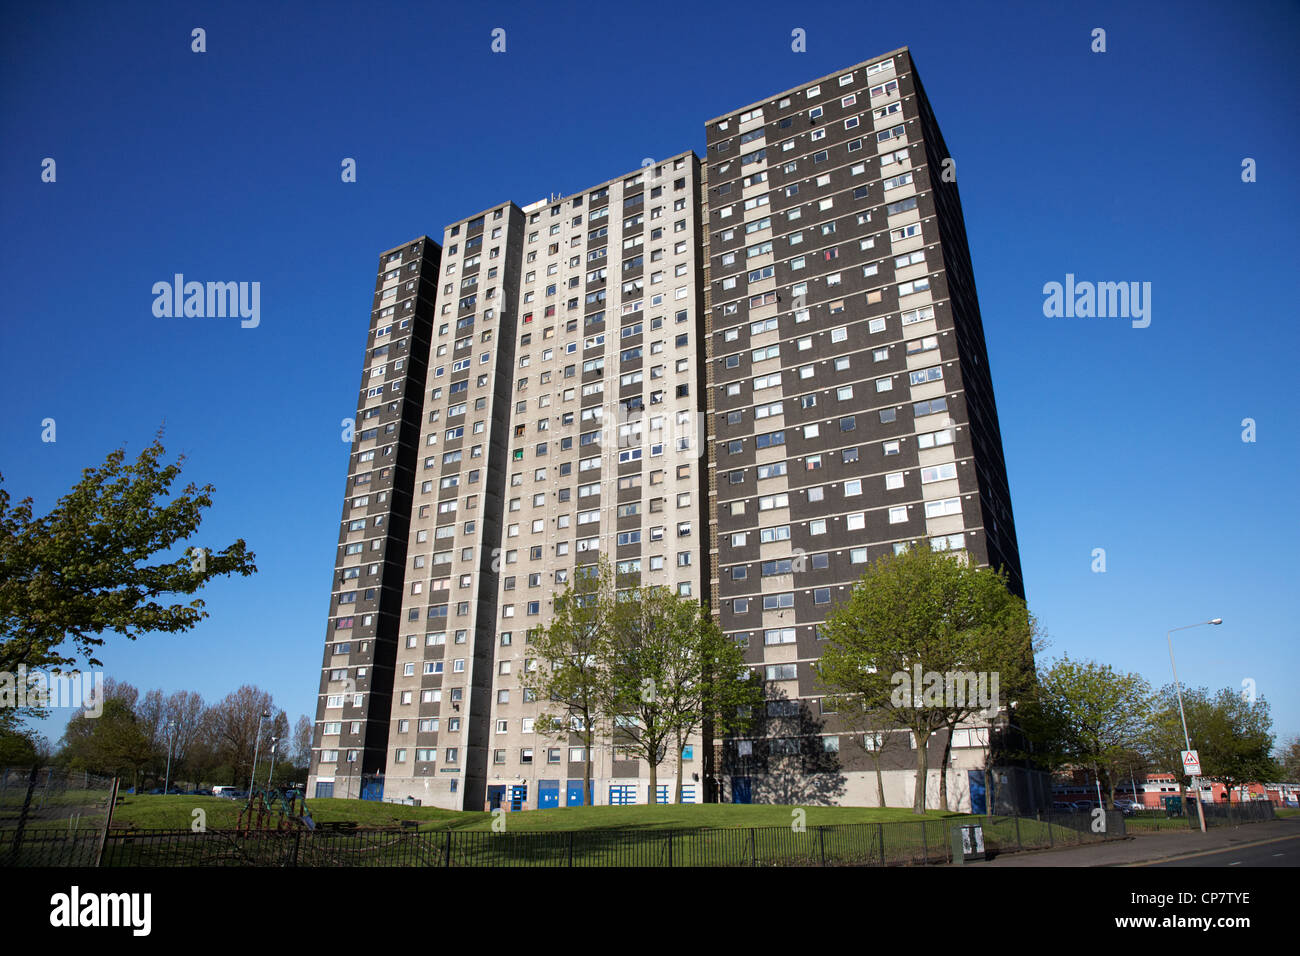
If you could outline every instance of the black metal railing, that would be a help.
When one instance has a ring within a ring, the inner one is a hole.
[[[109,830],[72,826],[27,827],[25,831],[0,828],[0,866],[95,866],[103,842],[101,865],[117,867],[185,866],[360,867],[596,867],[883,866],[951,863],[951,832],[956,825],[981,824],[986,851],[992,855],[1034,849],[1074,846],[1121,838],[1146,827],[1142,813],[1125,816],[1116,810],[1097,815],[1087,811],[1024,816],[992,815],[911,821],[820,826],[672,830],[646,829],[604,829],[561,831],[508,831],[322,828],[315,831],[151,830]],[[1261,803],[1207,807],[1207,825],[1218,826],[1275,819],[1272,805]],[[1200,827],[1195,809],[1179,818],[1160,818],[1178,829]]]
[[[339,866],[548,867],[871,866],[941,864],[951,861],[951,829],[958,823],[981,822],[984,827],[986,847],[994,853],[1095,841],[1122,836],[1122,832],[1097,832],[1075,819],[1032,820],[1023,818],[988,816],[917,821],[820,826],[671,830],[645,829],[605,829],[570,831],[510,831],[378,829],[237,832],[230,830],[114,830],[105,835],[94,829],[28,831],[16,847],[11,834],[0,830],[0,860],[15,866],[93,865],[102,838],[102,866],[222,866],[335,867]]]

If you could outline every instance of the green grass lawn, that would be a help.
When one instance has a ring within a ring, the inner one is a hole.
[[[508,813],[506,826],[513,831],[529,831],[643,829],[681,829],[789,826],[794,818],[791,806],[767,805],[704,804],[695,805],[559,808]],[[307,807],[317,823],[354,822],[365,828],[396,827],[403,821],[417,820],[421,831],[452,829],[479,831],[491,830],[492,816],[487,812],[458,811],[338,798],[310,800]],[[234,828],[243,802],[204,796],[128,795],[114,813],[114,824],[131,825],[139,829],[189,829],[195,808],[204,809],[208,829]],[[805,808],[807,826],[886,822],[908,822],[920,819],[906,808],[812,807]],[[924,818],[935,820],[964,815],[932,810]]]
[[[129,796],[115,814],[115,824],[134,824],[109,846],[106,866],[283,864],[287,854],[294,854],[294,865],[485,866],[584,866],[793,865],[937,862],[946,859],[950,820],[967,818],[965,814],[931,811],[921,819],[905,808],[805,807],[770,805],[697,805],[557,808],[507,814],[504,833],[492,832],[492,814],[339,799],[318,799],[308,804],[318,823],[355,822],[363,829],[354,834],[324,834],[307,841],[231,834],[241,804],[218,797]],[[193,809],[204,809],[209,836],[192,838],[189,833],[153,837],[150,833],[166,829],[188,831]],[[405,820],[420,823],[418,832],[381,832]],[[851,825],[876,823],[898,825],[876,828]]]
[[[1300,809],[1286,808],[1275,808],[1275,813],[1277,817],[1282,819],[1300,816]]]
[[[1167,817],[1161,812],[1149,814],[1135,814],[1124,817],[1125,828],[1127,833],[1135,835],[1146,833],[1177,831],[1191,831],[1192,823],[1185,817]]]

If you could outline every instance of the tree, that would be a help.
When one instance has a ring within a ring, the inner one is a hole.
[[[1116,779],[1131,763],[1132,752],[1141,746],[1149,721],[1152,696],[1150,685],[1137,673],[1121,673],[1094,661],[1076,662],[1066,656],[1038,675],[1037,688],[1022,719],[1027,732],[1035,742],[1035,751],[1057,767],[1069,764],[1091,768],[1113,804]]]
[[[534,726],[537,733],[566,740],[576,733],[584,746],[584,803],[592,803],[592,755],[597,722],[603,715],[601,709],[602,689],[606,676],[603,671],[605,631],[604,623],[611,617],[614,600],[614,582],[608,563],[601,559],[597,564],[575,568],[572,579],[563,593],[554,598],[552,619],[546,626],[525,636],[537,657],[528,659],[521,680],[526,697],[533,694],[540,705]]]
[[[0,719],[0,767],[26,768],[38,765],[39,758],[36,740],[32,732]]]
[[[1234,787],[1247,783],[1276,779],[1281,770],[1271,755],[1273,746],[1272,723],[1266,699],[1262,695],[1251,702],[1244,699],[1238,689],[1224,688],[1212,697],[1206,688],[1184,688],[1182,692],[1183,711],[1186,717],[1187,736],[1200,757],[1203,779],[1216,780],[1224,784],[1229,795]],[[1173,770],[1182,781],[1181,751],[1186,748],[1175,685],[1166,685],[1161,691],[1151,720],[1149,751],[1156,762]]]
[[[617,594],[612,614],[605,622],[607,631],[600,645],[605,679],[597,685],[602,712],[614,718],[615,746],[649,764],[650,802],[658,802],[658,767],[666,757],[669,742],[676,744],[677,764],[674,801],[681,802],[682,750],[686,741],[702,726],[707,714],[715,728],[724,732],[743,726],[743,713],[760,704],[762,692],[737,645],[725,637],[698,602],[680,596],[668,586],[639,586],[631,579]]]
[[[306,770],[310,768],[314,724],[307,715],[300,715],[294,726],[292,738],[291,759],[293,766],[300,770]]]
[[[763,702],[763,685],[758,673],[747,666],[740,646],[724,634],[709,614],[696,602],[689,602],[694,622],[686,632],[690,650],[685,659],[685,671],[681,680],[670,681],[666,702],[666,712],[673,727],[677,758],[674,802],[681,803],[684,765],[681,757],[686,741],[698,730],[704,732],[703,747],[710,746],[713,738],[742,732],[751,726],[754,712]]]
[[[814,670],[834,705],[867,714],[888,709],[897,725],[911,730],[917,742],[914,813],[925,813],[928,769],[928,742],[932,734],[991,706],[996,709],[1001,691],[1016,696],[1030,685],[1036,628],[1022,600],[1010,592],[1002,572],[971,566],[963,557],[915,542],[905,552],[880,558],[859,578],[847,600],[832,609],[820,630],[828,645]],[[946,756],[941,768],[940,806],[947,807]]]
[[[150,754],[150,762],[147,769],[156,776],[162,775],[167,753],[167,720],[165,712],[165,696],[159,688],[146,692],[134,708],[137,724],[147,741]]]
[[[888,710],[882,710],[869,714],[855,715],[852,711],[846,716],[850,722],[849,725],[865,731],[861,738],[862,745],[872,763],[876,778],[878,795],[878,806],[883,807],[887,806],[881,763],[887,753],[900,747],[907,739],[905,734],[896,732],[896,717]]]
[[[187,485],[180,494],[161,504],[180,473],[183,456],[164,466],[161,432],[133,463],[126,465],[124,447],[111,452],[101,466],[84,470],[82,478],[44,517],[34,517],[31,497],[11,507],[8,493],[0,486],[0,671],[15,672],[20,666],[56,670],[75,666],[82,654],[91,666],[103,666],[95,656],[108,630],[134,641],[143,632],[185,632],[207,616],[202,599],[168,605],[157,599],[172,595],[193,595],[216,576],[255,573],[254,557],[241,538],[215,554],[205,549],[149,564],[145,561],[196,534],[204,510],[211,506],[213,486]]]
[[[205,708],[201,695],[192,691],[178,691],[168,697],[164,707],[165,725],[171,725],[167,732],[170,742],[172,756],[173,778],[183,771],[195,775],[194,784],[200,783],[199,777],[195,774],[194,757],[205,728],[204,719]]]
[[[281,711],[275,711],[271,694],[252,685],[245,685],[230,694],[214,707],[213,728],[217,750],[221,760],[233,767],[235,781],[250,780],[250,789],[255,780],[254,756],[259,759],[268,758],[272,736],[287,736],[288,730],[287,716]],[[270,714],[269,719],[262,719],[262,714]]]
[[[1284,741],[1279,756],[1279,766],[1281,782],[1300,782],[1300,737],[1292,736]]]
[[[123,697],[107,696],[103,704],[102,712],[96,719],[79,712],[69,721],[64,733],[61,760],[72,769],[122,777],[130,777],[134,786],[138,785],[140,771],[148,765],[151,755],[147,738],[138,725],[131,707]]]

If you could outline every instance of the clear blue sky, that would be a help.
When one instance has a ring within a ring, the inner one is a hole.
[[[1250,677],[1272,702],[1278,735],[1299,733],[1295,477],[1299,446],[1295,405],[1297,202],[1300,13],[1294,3],[1097,4],[1062,13],[1052,3],[683,5],[676,17],[642,5],[595,5],[589,18],[564,5],[233,3],[7,5],[0,24],[0,216],[6,251],[0,262],[0,465],[8,491],[48,509],[88,466],[124,442],[134,455],[165,421],[168,451],[187,455],[186,477],[217,486],[201,542],[219,547],[242,535],[257,554],[258,575],[216,583],[205,592],[211,617],[189,634],[110,642],[103,656],[111,674],[145,688],[196,689],[212,702],[246,681],[266,688],[290,715],[312,714],[348,453],[338,423],[353,414],[378,252],[495,203],[574,191],[689,147],[703,153],[705,119],[902,45],[910,46],[957,165],[1001,419],[1029,602],[1053,640],[1048,654],[1095,658],[1162,684],[1171,678],[1164,630],[1220,615],[1226,624],[1175,635],[1185,683],[1234,688]],[[261,324],[153,317],[151,286],[179,272],[193,279],[261,282]],[[1044,318],[1042,286],[1069,273],[1081,279],[1152,282],[1152,322]],[[358,183],[339,181],[344,156],[358,160]],[[190,30],[207,29],[207,53],[190,52]],[[489,52],[492,28],[507,30],[507,53]],[[1242,158],[1258,161],[1258,183],[1241,182]],[[1089,51],[1094,27],[1107,30],[1107,53]],[[793,28],[807,30],[807,53],[790,52]],[[57,160],[57,183],[40,182],[43,158]],[[40,442],[45,417],[57,420],[57,443]],[[1091,573],[1093,548],[1106,549],[1107,572]],[[1257,420],[1257,442],[1240,440],[1245,417]],[[67,712],[43,727],[56,740]]]

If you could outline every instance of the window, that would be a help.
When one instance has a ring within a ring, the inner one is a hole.
[[[931,414],[942,412],[947,410],[946,398],[942,397],[938,397],[927,401],[918,402],[913,405],[914,416],[919,417]]]
[[[955,498],[927,501],[925,505],[925,513],[927,518],[958,514],[962,512],[960,498]]]
[[[956,478],[956,467],[955,463],[946,463],[941,465],[923,468],[921,470],[921,480],[923,484]]]
[[[951,428],[929,433],[925,433],[917,435],[918,448],[930,448],[954,443],[953,434]]]

